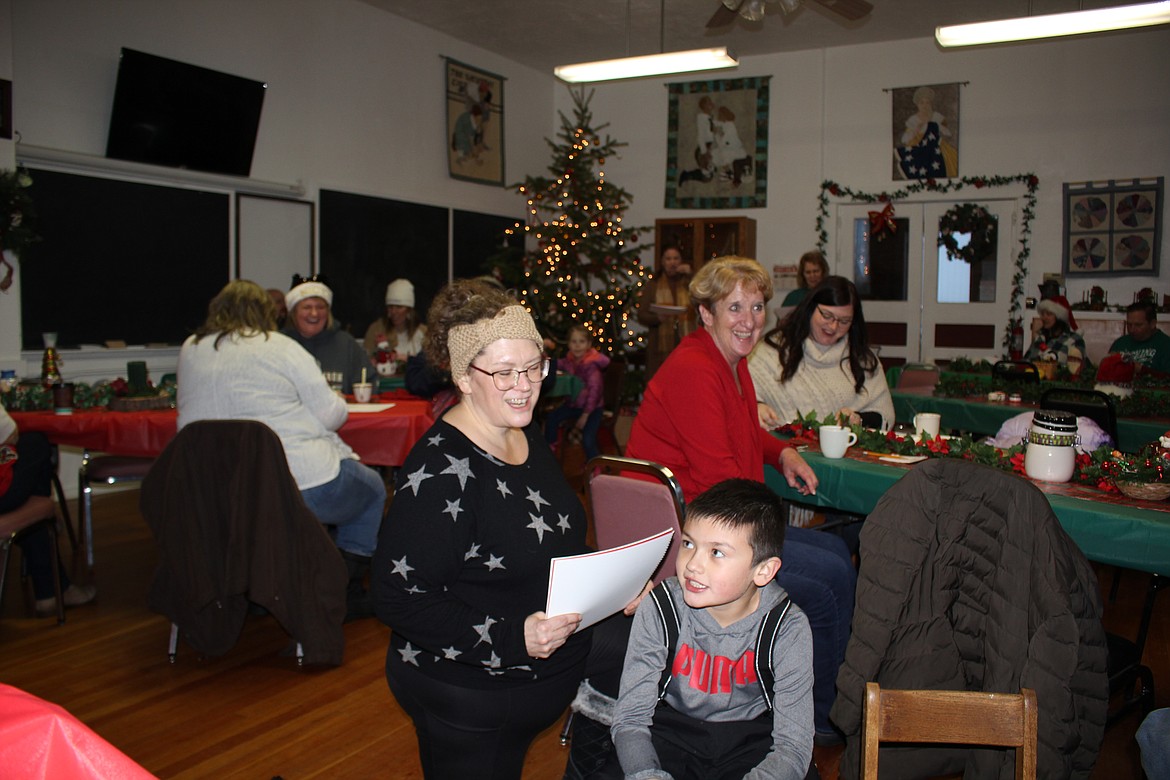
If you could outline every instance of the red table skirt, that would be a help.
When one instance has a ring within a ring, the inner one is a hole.
[[[0,684],[0,765],[3,776],[35,778],[68,778],[72,780],[151,780],[152,775],[61,707],[38,698],[13,687]]]
[[[83,448],[108,454],[135,457],[157,457],[176,434],[178,412],[173,409],[115,412],[104,409],[76,410],[71,415],[58,415],[50,411],[9,412],[22,432],[42,431],[55,444]],[[392,408],[376,413],[351,413],[339,434],[369,466],[400,466],[410,449],[432,424],[430,401],[412,398],[408,400],[394,399]]]

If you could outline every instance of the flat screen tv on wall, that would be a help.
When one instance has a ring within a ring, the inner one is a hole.
[[[249,176],[264,96],[267,87],[265,83],[172,60],[123,47],[118,73],[106,153],[107,157],[166,166],[242,176]]]

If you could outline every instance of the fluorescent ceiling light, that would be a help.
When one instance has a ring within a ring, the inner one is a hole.
[[[556,67],[553,72],[561,80],[572,83],[604,81],[737,67],[739,61],[724,47],[657,54],[575,64]]]
[[[1170,23],[1170,0],[1098,9],[951,26],[937,27],[935,37],[942,47],[966,46],[1055,37],[1157,25]]]

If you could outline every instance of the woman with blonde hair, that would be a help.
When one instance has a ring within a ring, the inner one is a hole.
[[[283,444],[289,467],[304,500],[320,522],[335,529],[334,541],[349,569],[348,618],[368,616],[373,613],[361,583],[375,549],[386,495],[380,474],[359,463],[357,455],[336,434],[347,418],[346,402],[331,390],[312,356],[291,339],[275,330],[276,309],[266,291],[252,281],[234,280],[224,287],[209,304],[207,319],[181,347],[178,365],[178,427],[200,420],[245,419],[263,422],[277,434]]]

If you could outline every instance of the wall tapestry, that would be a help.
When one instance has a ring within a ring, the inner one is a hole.
[[[1064,224],[1063,267],[1068,276],[1102,275],[1157,275],[1159,271],[1163,202],[1163,177],[1099,182],[1064,183]]]
[[[958,159],[959,147],[959,92],[961,82],[889,89],[892,98],[893,180],[914,180],[952,178],[959,175]]]
[[[500,185],[504,184],[504,78],[444,57],[447,122],[447,135],[446,142],[449,165],[449,173],[452,178]]]
[[[769,96],[770,76],[669,84],[668,139],[665,202],[665,208],[749,208],[766,206]]]

